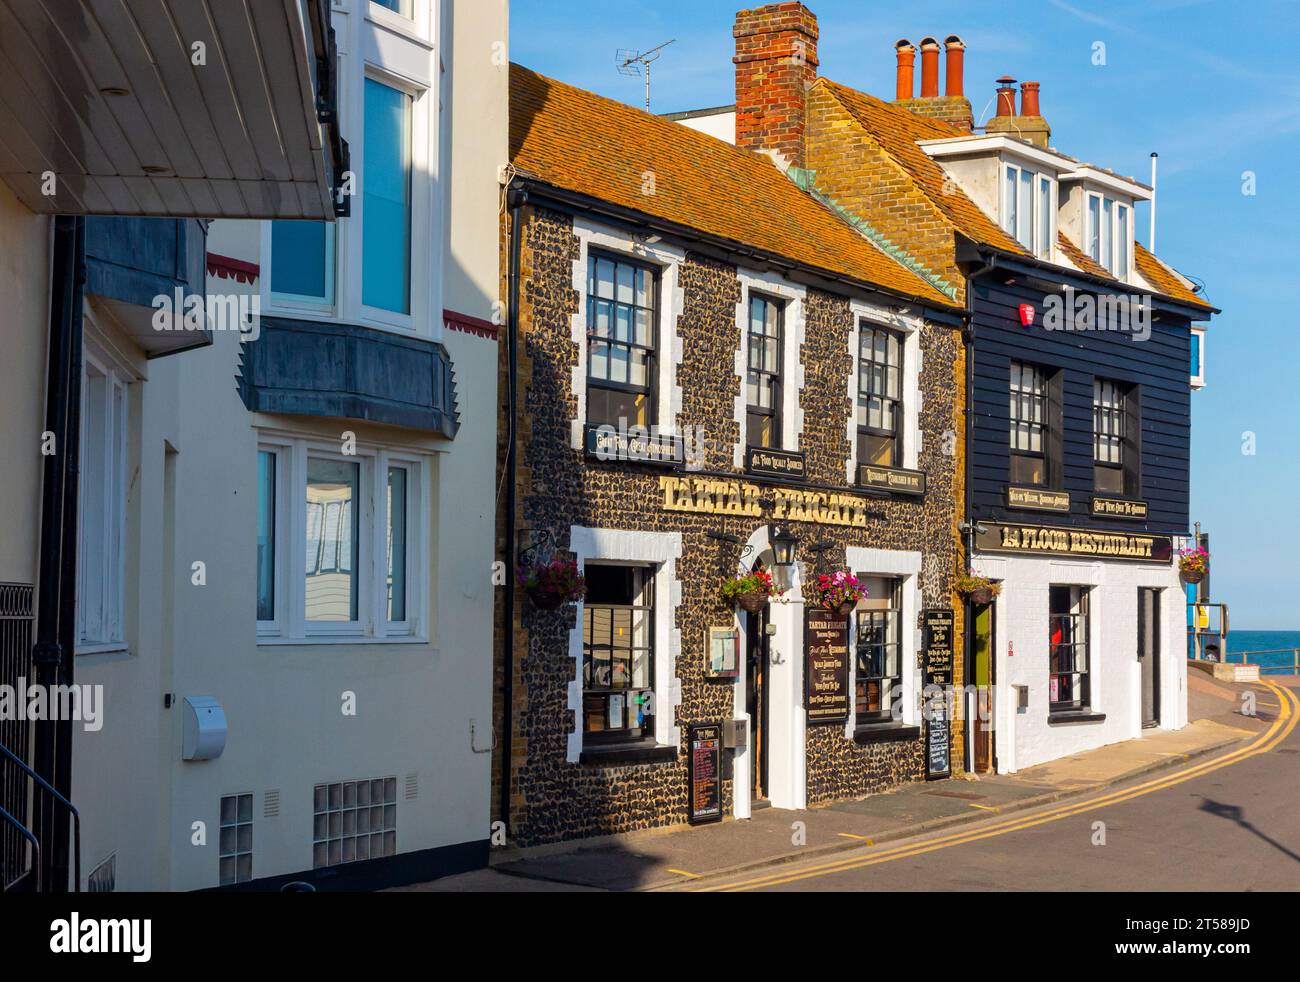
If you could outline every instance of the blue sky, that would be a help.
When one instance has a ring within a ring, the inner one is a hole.
[[[1147,181],[1152,150],[1160,153],[1159,254],[1182,271],[1204,282],[1210,301],[1225,311],[1211,326],[1207,364],[1209,387],[1194,396],[1193,517],[1212,535],[1214,600],[1231,604],[1234,629],[1300,629],[1300,346],[1295,339],[1300,277],[1300,5],[1290,0],[1146,0],[1140,3],[1075,0],[1024,0],[993,5],[941,0],[920,5],[880,0],[813,0],[808,4],[819,17],[821,74],[888,99],[894,92],[893,41],[958,33],[967,42],[966,89],[980,122],[992,114],[995,77],[1040,80],[1042,109],[1053,128],[1053,143],[1063,152]],[[676,39],[655,67],[653,109],[660,113],[734,102],[732,22],[741,3],[671,0],[516,0],[512,5],[512,59],[548,75],[639,106],[644,102],[643,82],[619,75],[614,65],[617,48],[647,48]],[[1137,216],[1139,238],[1146,242],[1149,219],[1144,205]],[[1105,44],[1105,65],[1093,65],[1094,43]],[[1243,194],[1245,172],[1254,174],[1255,195]],[[1246,433],[1254,433],[1255,455],[1242,453]]]

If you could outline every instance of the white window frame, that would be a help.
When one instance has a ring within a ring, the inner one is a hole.
[[[1112,275],[1124,281],[1131,281],[1134,259],[1134,211],[1132,202],[1089,190],[1084,201],[1085,243],[1088,255]],[[1094,228],[1092,205],[1094,199],[1097,203],[1098,219],[1101,225],[1100,229]],[[1124,268],[1120,269],[1121,239],[1123,247],[1122,251],[1127,260]],[[1121,208],[1125,210],[1125,219],[1121,226],[1117,214]],[[1093,251],[1092,246],[1094,235],[1097,239],[1097,251]]]
[[[578,309],[571,317],[571,339],[578,347],[578,356],[571,375],[571,388],[578,414],[570,421],[572,450],[584,451],[587,414],[587,315],[589,292],[589,258],[592,250],[658,268],[659,292],[656,302],[655,390],[654,395],[655,417],[652,421],[659,429],[660,436],[680,436],[677,423],[682,407],[682,389],[677,380],[677,368],[683,357],[682,343],[677,331],[678,320],[684,309],[684,293],[680,279],[680,269],[685,260],[685,251],[667,244],[642,242],[615,227],[574,219],[574,233],[579,243],[578,255],[574,261],[572,284],[580,299]]]
[[[921,453],[924,448],[920,419],[923,400],[920,382],[922,376],[924,357],[920,342],[924,320],[913,315],[902,315],[885,306],[854,300],[849,302],[854,324],[849,334],[849,351],[852,367],[847,389],[850,409],[846,430],[849,446],[849,455],[846,468],[846,479],[849,485],[856,485],[858,468],[857,409],[861,327],[864,322],[903,334],[903,380],[902,469],[919,470]]]
[[[922,674],[918,664],[918,652],[921,646],[921,631],[916,627],[922,608],[921,576],[923,560],[922,553],[849,546],[845,551],[846,568],[856,574],[902,580],[902,609],[900,633],[900,669],[901,673],[903,725],[914,726],[921,723],[920,699],[922,692]],[[856,646],[857,616],[854,612],[849,626],[852,649],[849,664],[849,692],[856,694]],[[857,728],[856,697],[850,701],[849,716],[844,725],[845,738],[852,740]]]
[[[806,287],[788,282],[775,273],[758,273],[738,268],[737,277],[741,287],[735,322],[739,331],[739,342],[735,355],[735,370],[739,383],[734,405],[734,418],[739,428],[737,444],[733,447],[733,465],[738,470],[744,470],[747,445],[748,399],[747,395],[748,355],[751,292],[783,302],[782,364],[781,369],[781,450],[798,453],[805,421],[800,397],[805,384],[805,370],[800,356],[806,336]]]
[[[654,741],[659,746],[681,747],[681,730],[676,724],[678,706],[681,701],[681,682],[676,673],[682,646],[681,633],[676,624],[676,613],[682,602],[682,588],[678,576],[678,563],[682,556],[683,541],[681,533],[625,531],[572,526],[570,532],[570,549],[581,568],[588,562],[617,565],[638,564],[654,567],[654,670],[653,684],[655,717]],[[566,759],[570,764],[579,762],[583,749],[583,647],[584,607],[579,601],[575,622],[569,634],[569,655],[574,660],[573,675],[569,683],[568,710],[573,713],[574,728],[568,734]]]
[[[272,221],[262,221],[260,234],[262,265],[259,287],[263,309],[271,315],[359,325],[437,341],[443,337],[442,267],[444,206],[442,185],[445,114],[442,110],[441,0],[412,0],[414,17],[407,18],[369,0],[357,0],[350,10],[335,3],[331,13],[338,45],[338,111],[342,130],[349,140],[356,185],[351,201],[351,217],[333,222],[333,250],[327,254],[327,273],[333,268],[333,304],[323,304],[317,299],[272,293]],[[410,312],[404,315],[363,304],[364,177],[365,173],[364,86],[368,78],[401,91],[411,99]]]
[[[76,628],[75,653],[87,654],[126,650],[125,597],[125,563],[131,383],[135,377],[87,338],[84,345],[81,378],[81,421],[79,449],[80,471],[78,521]],[[113,451],[96,494],[97,509],[88,508],[89,473],[87,456],[91,427],[99,427],[99,444]],[[103,531],[104,548],[96,555],[88,555],[84,544],[89,540],[85,532],[88,522],[96,522]],[[98,574],[97,618],[91,623],[86,577],[93,566]],[[101,405],[88,405],[90,376],[104,378],[104,399]]]
[[[1018,163],[1003,162],[1000,171],[998,193],[1001,211],[1001,228],[1038,258],[1052,261],[1057,231],[1057,218],[1059,189],[1057,179],[1049,174],[1026,167]],[[1014,186],[1017,196],[1015,214],[1017,226],[1023,223],[1019,210],[1018,194],[1024,174],[1031,175],[1029,199],[1028,233],[1027,240],[1021,237],[1017,228],[1012,227],[1012,202],[1008,193],[1007,176],[1014,173]],[[1046,241],[1043,242],[1040,199],[1041,184],[1045,182],[1050,186],[1049,197],[1049,221]]]
[[[1199,372],[1191,376],[1190,381],[1191,387],[1195,390],[1206,388],[1206,340],[1207,332],[1206,328],[1193,326],[1190,331],[1192,349],[1199,354],[1196,361]]]
[[[271,452],[276,457],[274,559],[275,619],[257,622],[258,644],[428,643],[429,528],[428,523],[432,461],[429,455],[358,443],[355,456],[341,454],[337,443],[293,435],[262,432],[257,452]],[[309,457],[360,464],[360,500],[356,506],[359,540],[356,574],[358,578],[358,621],[342,623],[311,622],[306,619],[306,482]],[[407,470],[406,587],[406,619],[400,622],[387,621],[387,485],[390,466]]]

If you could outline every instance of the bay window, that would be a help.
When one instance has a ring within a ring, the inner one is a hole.
[[[257,615],[259,638],[269,641],[409,639],[423,632],[421,591],[428,578],[427,551],[419,547],[428,467],[423,457],[371,447],[346,456],[330,446],[299,439],[266,437],[258,452],[257,585]]]
[[[350,195],[351,216],[332,223],[278,220],[262,223],[262,300],[268,312],[286,316],[360,324],[430,337],[441,331],[441,277],[438,273],[442,235],[440,167],[439,5],[428,0],[363,0],[358,11],[335,19],[339,56],[338,110],[344,134],[350,140],[353,171],[344,184]]]
[[[364,85],[364,122],[365,170],[362,182],[363,193],[362,298],[363,305],[403,315],[410,314],[411,252],[411,98],[405,93],[372,78],[366,78]]]

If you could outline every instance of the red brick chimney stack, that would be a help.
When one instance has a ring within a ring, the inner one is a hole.
[[[902,39],[896,42],[897,67],[896,100],[909,100],[915,97],[914,65],[915,61],[915,49],[908,39]]]
[[[733,30],[736,46],[736,144],[742,148],[773,153],[791,166],[803,167],[805,163],[804,140],[808,91],[817,78],[819,29],[815,15],[800,2],[783,2],[738,12]]]

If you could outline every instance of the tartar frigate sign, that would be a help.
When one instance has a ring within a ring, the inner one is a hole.
[[[833,616],[830,611],[823,609],[807,609],[805,613],[805,704],[808,724],[844,723],[849,717],[850,709],[848,632],[848,619]]]
[[[1067,556],[1155,563],[1169,563],[1173,555],[1172,537],[1135,533],[982,523],[975,543],[978,551],[1032,555]]]
[[[953,684],[953,661],[955,617],[952,609],[928,609],[923,612],[923,650],[926,684],[948,686]]]
[[[867,499],[848,494],[787,487],[762,487],[749,482],[717,478],[664,476],[659,479],[663,498],[662,507],[667,511],[756,518],[764,516],[764,499],[771,500],[771,519],[866,528],[869,521],[880,517]]]
[[[693,725],[688,728],[689,822],[694,825],[722,821],[722,771],[721,767],[722,727],[717,724]]]

